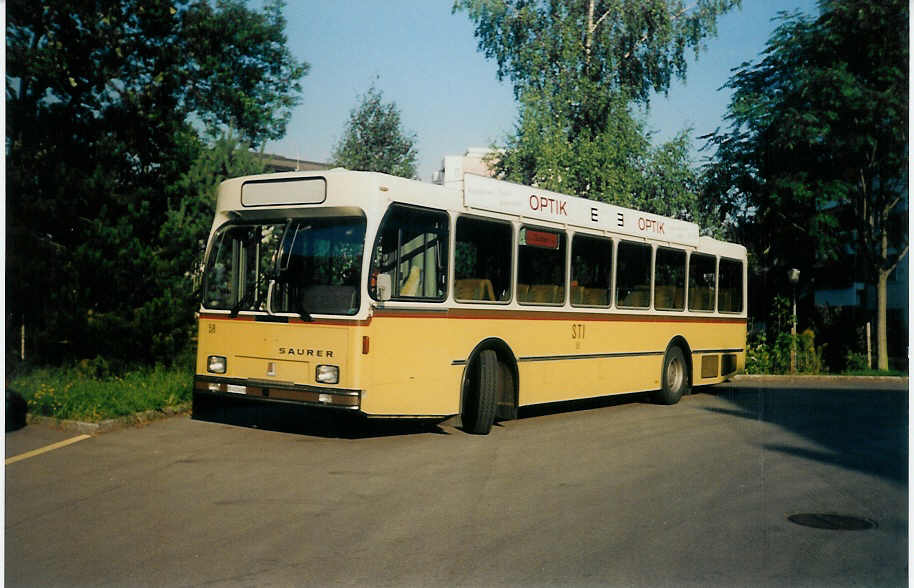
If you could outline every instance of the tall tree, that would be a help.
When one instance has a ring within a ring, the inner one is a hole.
[[[455,0],[453,11],[465,11],[474,23],[480,51],[497,62],[499,79],[510,79],[520,106],[520,119],[514,134],[509,138],[505,156],[496,165],[497,170],[508,178],[623,204],[641,204],[648,199],[640,192],[646,179],[663,174],[681,177],[689,173],[685,170],[670,174],[654,167],[675,163],[661,154],[674,152],[684,135],[653,153],[643,122],[633,113],[634,107],[646,107],[653,92],[666,92],[672,79],[685,77],[689,49],[697,56],[706,39],[716,33],[716,17],[740,3],[736,0],[700,0],[688,6],[681,0]]]
[[[187,194],[176,188],[206,146],[203,131],[226,127],[255,146],[282,134],[308,65],[296,60],[286,47],[281,1],[267,1],[262,11],[248,9],[242,0],[103,0],[88,3],[66,0],[50,3],[10,0],[7,10],[7,330],[26,324],[31,350],[41,358],[106,353],[148,360],[166,360],[182,342],[159,329],[174,322],[170,298],[183,293],[161,290],[158,255],[175,237],[161,232],[170,211],[179,209]],[[190,322],[193,314],[183,313],[181,321]],[[173,268],[180,274],[192,268]]]
[[[909,251],[905,215],[907,196],[908,125],[908,4],[901,0],[874,3],[860,0],[824,0],[819,3],[820,15],[815,19],[796,13],[783,15],[759,62],[743,64],[725,85],[734,91],[727,113],[728,128],[709,136],[709,146],[717,150],[713,163],[707,170],[710,193],[706,206],[744,235],[762,264],[775,266],[790,263],[810,272],[823,261],[847,255],[846,242],[864,261],[865,278],[877,288],[877,363],[882,370],[888,367],[886,320],[887,279]]]
[[[382,91],[373,86],[365,94],[358,97],[359,104],[351,110],[343,135],[333,151],[332,158],[336,165],[355,170],[380,172],[410,178],[415,177],[417,152],[415,147],[416,135],[402,130],[400,110],[394,102],[384,103]]]
[[[670,141],[654,148],[642,121],[632,115],[625,100],[617,99],[614,108],[616,114],[609,116],[605,128],[597,132],[583,130],[573,136],[561,122],[564,118],[554,110],[565,103],[542,100],[522,100],[519,121],[503,152],[493,156],[491,164],[501,176],[508,180],[534,185],[547,189],[594,199],[688,220],[701,221],[698,200],[700,190],[700,176],[690,157],[691,136],[686,129]]]

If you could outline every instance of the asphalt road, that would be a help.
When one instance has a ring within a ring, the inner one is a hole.
[[[260,406],[232,408],[215,423],[180,417],[102,435],[6,465],[5,576],[7,586],[201,586],[374,585],[383,586],[603,585],[620,586],[902,586],[907,584],[908,396],[906,385],[789,389],[763,385],[722,386],[687,397],[673,407],[652,405],[640,396],[549,410],[526,411],[519,420],[503,423],[485,437],[471,436],[452,425],[327,422],[307,412],[283,416]],[[795,513],[836,513],[869,519],[878,525],[870,530],[822,530],[795,525],[786,518]],[[74,436],[30,426],[7,435],[7,454]]]

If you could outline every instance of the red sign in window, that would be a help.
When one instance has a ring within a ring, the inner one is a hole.
[[[526,229],[525,231],[524,240],[526,245],[544,248],[555,249],[559,249],[559,235],[555,233]]]

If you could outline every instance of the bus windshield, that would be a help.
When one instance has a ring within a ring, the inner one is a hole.
[[[354,315],[359,309],[359,282],[366,222],[360,217],[335,218],[290,219],[286,221],[254,224],[231,224],[221,227],[214,237],[204,281],[203,304],[207,308],[229,310],[234,314],[242,310],[275,313],[295,313],[308,320],[311,313]]]

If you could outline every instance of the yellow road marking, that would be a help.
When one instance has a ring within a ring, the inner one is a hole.
[[[34,450],[5,459],[5,465],[9,465],[13,463],[31,458],[81,441],[92,437],[84,434]]]

